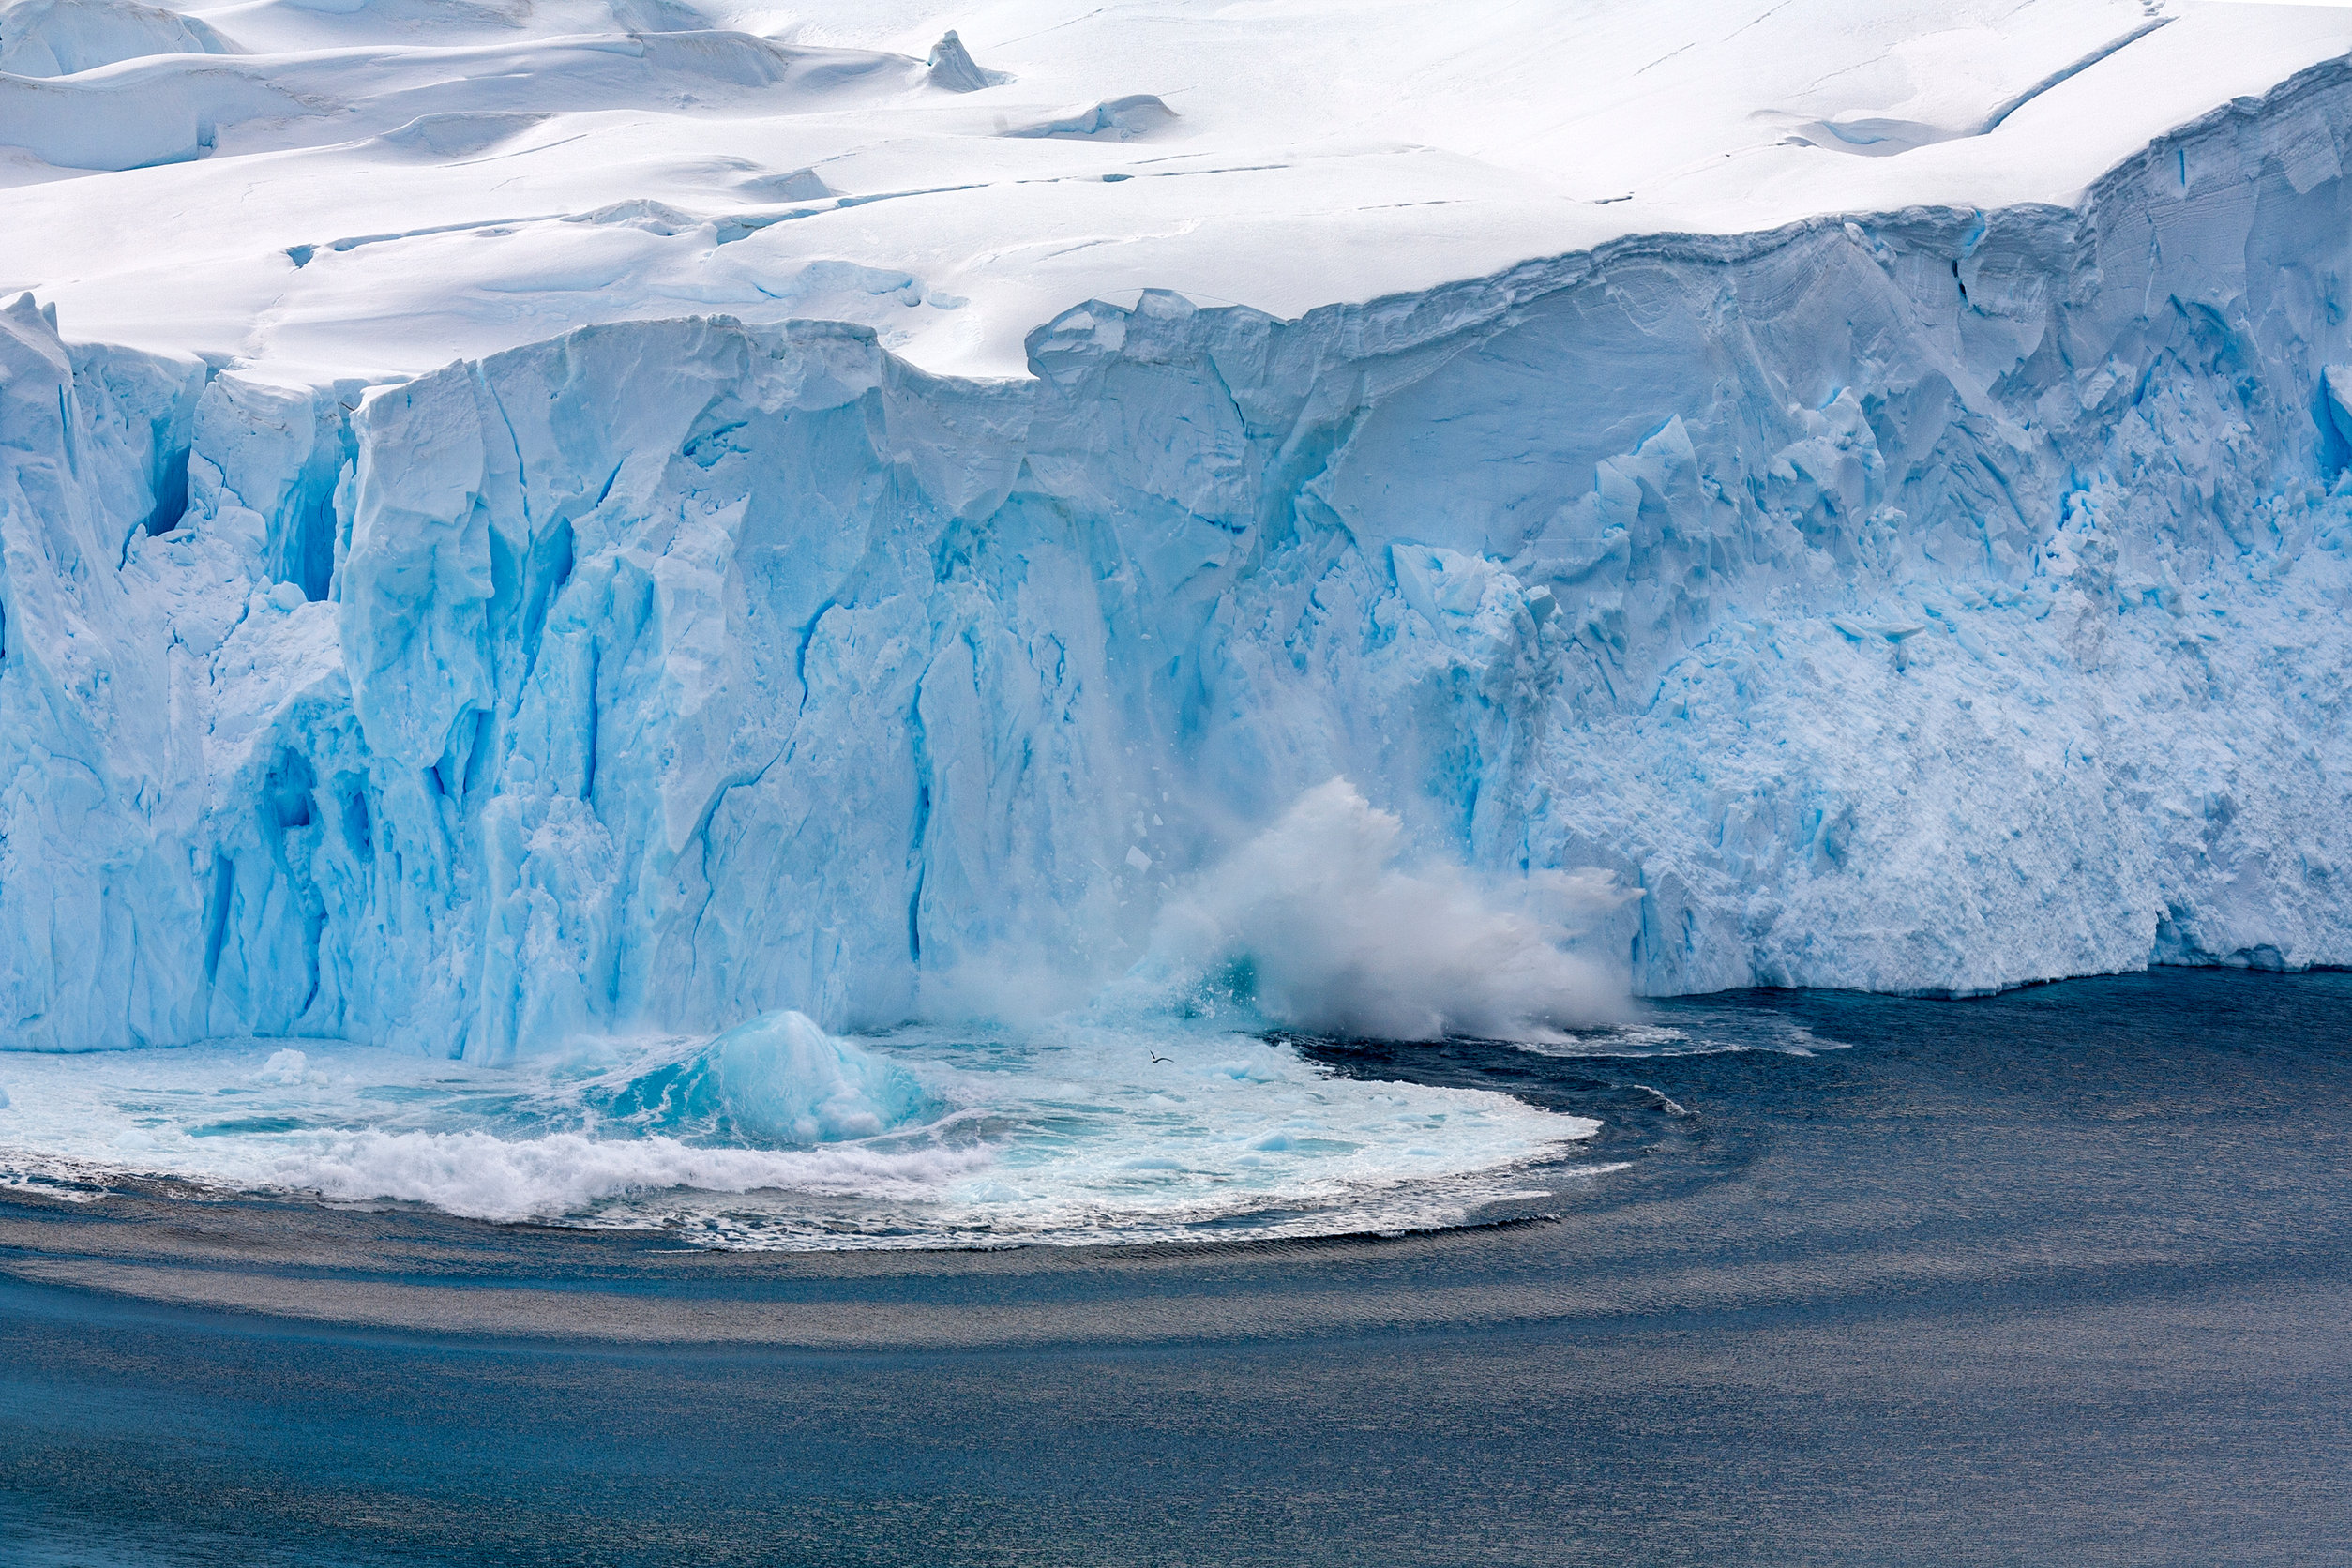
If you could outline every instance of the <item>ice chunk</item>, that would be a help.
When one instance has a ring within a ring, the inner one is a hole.
[[[649,1131],[753,1147],[801,1147],[874,1136],[937,1108],[910,1073],[822,1030],[800,1012],[780,1009],[727,1031],[686,1060],[640,1073],[610,1093],[609,1110]]]
[[[128,0],[19,0],[0,11],[0,72],[27,77],[67,76],[142,56],[174,53],[226,54],[238,52],[230,40],[202,19]]]
[[[626,225],[647,233],[666,237],[698,228],[703,220],[694,215],[665,203],[644,197],[610,204],[586,213],[570,215],[564,219],[567,222],[604,225]]]
[[[793,203],[826,200],[836,194],[811,169],[805,168],[786,173],[754,175],[736,182],[733,188],[738,193],[758,201]]]
[[[263,1065],[249,1075],[254,1082],[280,1085],[294,1085],[303,1081],[309,1070],[308,1058],[303,1050],[293,1048],[282,1048],[273,1052]]]
[[[970,92],[1005,83],[1013,79],[1008,73],[983,68],[974,62],[954,29],[944,34],[929,53],[927,61],[929,83],[957,93]]]
[[[1123,141],[1145,139],[1171,126],[1178,117],[1158,97],[1138,93],[1099,102],[1088,108],[1070,111],[1051,118],[1003,131],[1004,135],[1018,138]]]

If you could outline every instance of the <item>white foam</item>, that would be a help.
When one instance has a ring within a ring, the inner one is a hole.
[[[692,1146],[671,1138],[607,1138],[571,1131],[508,1138],[479,1131],[446,1133],[366,1131],[250,1166],[267,1176],[263,1184],[305,1190],[339,1199],[392,1199],[416,1201],[472,1217],[506,1221],[585,1215],[611,1200],[690,1189],[725,1196],[764,1191],[901,1201],[921,1199],[985,1154],[927,1149],[897,1153],[858,1147],[783,1152]]]
[[[995,1038],[934,1028],[837,1043],[846,1060],[870,1061],[876,1082],[901,1075],[921,1091],[911,1121],[807,1148],[716,1147],[686,1120],[665,1123],[617,1089],[657,1080],[707,1053],[694,1042],[656,1041],[498,1069],[333,1042],[238,1042],[176,1049],[19,1058],[19,1100],[6,1131],[0,1168],[20,1182],[48,1181],[59,1170],[165,1174],[234,1188],[302,1191],[339,1200],[406,1199],[478,1218],[671,1228],[702,1244],[771,1247],[1158,1240],[1188,1234],[1299,1234],[1449,1224],[1527,1187],[1517,1169],[1559,1155],[1598,1127],[1498,1093],[1337,1078],[1289,1048],[1208,1027],[1169,1023],[1155,1029],[1059,1025]]]
[[[1746,1051],[1765,1051],[1807,1057],[1820,1050],[1847,1048],[1845,1042],[1820,1037],[1808,1029],[1772,1013],[1744,1016],[1724,1011],[1683,1028],[1651,1018],[1563,1033],[1550,1038],[1512,1040],[1508,1043],[1530,1054],[1567,1059],[1650,1058]]]

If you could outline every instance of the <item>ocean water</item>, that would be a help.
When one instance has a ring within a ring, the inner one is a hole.
[[[488,1226],[413,1206],[0,1195],[0,1536],[12,1561],[88,1568],[207,1563],[2352,1563],[2352,975],[2165,971],[1956,1002],[1755,991],[1655,1006],[1637,1028],[1532,1050],[1483,1041],[1402,1047],[1321,1037],[1267,1043],[1295,1082],[1507,1097],[1530,1112],[1599,1123],[1560,1154],[1525,1159],[1457,1230],[972,1252],[713,1251],[647,1229]],[[611,1333],[555,1332],[589,1304]]]
[[[1153,1028],[1052,1026],[1003,1034],[916,1028],[839,1044],[897,1086],[893,1104],[830,1136],[787,1141],[697,1100],[709,1058],[696,1041],[651,1041],[585,1056],[491,1068],[335,1042],[246,1041],[158,1050],[0,1057],[0,1184],[86,1197],[129,1175],[178,1177],[208,1191],[307,1193],[330,1201],[415,1201],[472,1218],[657,1229],[690,1244],[746,1248],[904,1247],[1315,1234],[1443,1226],[1528,1188],[1518,1170],[1573,1159],[1599,1124],[1481,1086],[1362,1080],[1302,1052],[1293,1041],[1172,1023]]]

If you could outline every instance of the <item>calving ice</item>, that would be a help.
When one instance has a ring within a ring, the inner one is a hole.
[[[1038,332],[1026,381],[927,377],[852,326],[699,319],[596,326],[365,393],[346,420],[332,387],[292,400],[156,359],[67,348],[31,303],[12,308],[8,710],[8,983],[20,1043],[66,1049],[259,1033],[411,1043],[495,1059],[588,1032],[716,1028],[776,1004],[866,1028],[922,1014],[927,984],[1008,963],[1078,995],[1129,970],[1180,882],[1335,775],[1380,800],[1426,848],[1489,877],[1607,872],[1638,896],[1591,914],[1584,948],[1651,992],[1769,982],[1961,990],[2169,957],[2341,959],[2352,917],[2335,882],[2348,760],[2307,738],[2339,731],[2347,505],[2326,482],[2344,441],[2324,377],[2325,301],[2277,301],[2240,326],[2203,309],[2143,317],[2140,298],[2171,279],[2115,276],[2147,261],[2239,278],[2199,257],[2091,249],[2118,222],[2042,211],[1807,228],[1734,246],[1653,243],[1427,302],[1336,309],[1290,324],[1148,293],[1132,310],[1083,306]],[[1655,355],[1647,405],[1572,371],[1582,355]],[[2265,212],[2319,221],[2254,188],[2234,247],[2274,245]],[[332,586],[314,601],[269,565],[326,555]],[[186,462],[188,510],[150,532],[156,491]],[[1980,314],[2009,275],[2030,316]],[[2260,142],[2260,121],[2230,117],[2205,134]]]
[[[794,23],[665,6],[558,5],[492,23],[384,0],[330,9],[271,0],[185,16],[94,0],[28,0],[7,12],[0,408],[0,1045],[38,1052],[309,1039],[558,1073],[539,1132],[779,1148],[922,1134],[925,1161],[955,1154],[976,1058],[912,1076],[839,1034],[959,1027],[1028,1072],[1033,1030],[1118,1062],[1228,1029],[1549,1039],[1620,1017],[1625,999],[1762,983],[1959,992],[2159,962],[2352,962],[2352,751],[2345,739],[2352,446],[2348,17],[2231,5],[1891,8],[1859,26],[1827,4],[1694,7],[1696,45],[1665,55],[1637,5],[1585,7],[1538,41],[1424,7],[1302,7],[1277,19],[1023,3],[939,40],[934,16]],[[1270,83],[1312,38],[1346,38],[1352,74]],[[496,1140],[518,1127],[451,1114],[381,1137]],[[789,1014],[797,1045],[748,1059],[721,1032]],[[653,1082],[710,1100],[688,1127],[654,1115]],[[362,1151],[302,1146],[302,1183]],[[1515,1130],[1480,1146],[1506,1162],[1548,1142]],[[1337,1138],[1404,1158],[1421,1133]]]

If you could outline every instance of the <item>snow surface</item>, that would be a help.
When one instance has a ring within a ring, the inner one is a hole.
[[[896,353],[934,372],[1019,375],[1027,333],[1076,302],[1157,288],[1290,318],[1325,304],[1428,289],[1633,234],[1761,232],[1813,214],[2076,202],[2093,179],[2172,128],[2352,48],[2352,15],[2329,8],[2098,0],[1686,0],[1433,4],[1426,0],[1265,0],[1229,5],[1012,0],[960,12],[891,2],[787,11],[667,0],[254,0],[189,13],[237,53],[119,57],[137,8],[108,0],[20,0],[0,36],[41,38],[77,75],[0,83],[0,293],[33,288],[79,339],[220,355],[303,379],[416,373],[596,322],[715,309],[761,321],[815,315],[872,324]],[[993,86],[926,63],[947,30]]]
[[[526,1075],[682,1039],[665,1080],[727,1135],[690,1157],[603,1152],[577,1116],[377,1130],[474,1142],[440,1187],[415,1142],[373,1161],[299,1125],[188,1136],[169,1168],[520,1214],[675,1182],[740,1188],[776,1142],[866,1152],[961,1111],[841,1034],[930,1019],[956,1049],[1107,1030],[1090,1093],[1121,1104],[1138,1053],[1225,1051],[1228,1026],[1560,1037],[1651,995],[1765,982],[1958,992],[2158,961],[2352,963],[2352,336],[2351,14],[2338,8],[2186,3],[1042,6],[696,11],[673,0],[264,0],[179,15],[112,0],[23,0],[1,16],[0,323],[0,1046],[53,1052],[287,1038],[273,1084],[342,1040]],[[0,1140],[116,1158],[68,1068],[10,1071]],[[1365,1191],[1422,1168],[1401,1138],[1348,1134],[1345,1183]],[[1504,1167],[1558,1140],[1522,1130],[1450,1148],[1451,1171]],[[1335,1085],[1269,1046],[1359,1129],[1382,1086]],[[1155,1122],[1106,1133],[1104,1169],[1151,1157]],[[1218,1177],[1189,1165],[1169,1203],[1214,1206]]]

